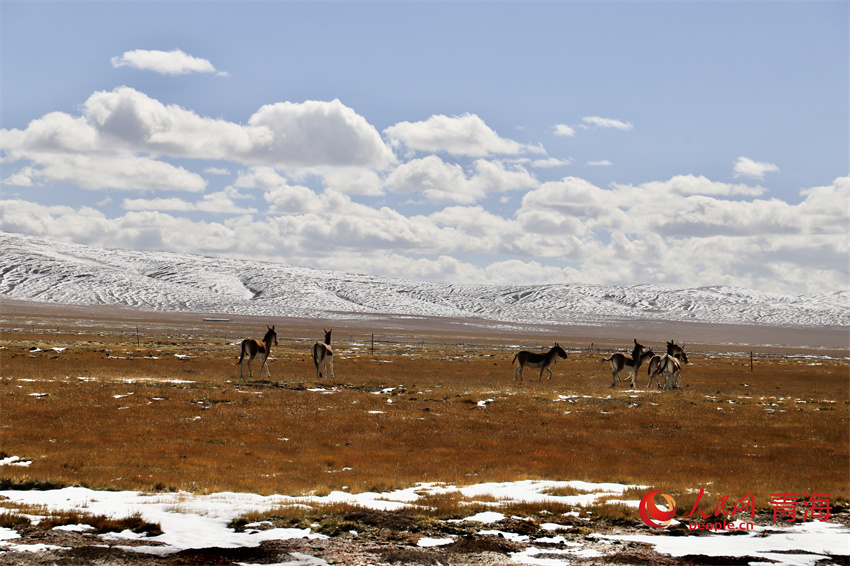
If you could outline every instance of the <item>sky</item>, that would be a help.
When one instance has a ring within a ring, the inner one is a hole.
[[[0,138],[0,229],[93,246],[195,253],[438,282],[504,284],[592,283],[614,285],[653,284],[682,288],[722,285],[798,295],[850,290],[850,124],[848,90],[848,2],[806,2],[24,2],[3,0]]]

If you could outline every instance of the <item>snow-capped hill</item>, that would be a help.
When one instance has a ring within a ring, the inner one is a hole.
[[[181,311],[298,317],[382,314],[447,317],[474,317],[493,321],[546,324],[597,324],[614,319],[644,319],[745,324],[809,326],[850,326],[850,292],[844,290],[817,295],[781,295],[727,287],[706,287],[690,289],[672,289],[654,285],[614,286],[579,284],[499,286],[489,285],[451,285],[294,267],[276,263],[218,258],[176,253],[100,249],[0,231],[0,294],[7,298],[69,304],[130,306],[163,311]]]

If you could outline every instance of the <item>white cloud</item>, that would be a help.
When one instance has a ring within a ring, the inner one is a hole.
[[[425,216],[408,216],[388,207],[377,208],[354,202],[349,196],[335,191],[317,193],[306,187],[282,183],[266,174],[268,214],[229,216],[220,222],[192,220],[154,210],[132,210],[114,219],[88,207],[45,206],[18,199],[2,201],[3,229],[95,245],[162,249],[285,261],[293,264],[454,282],[505,283],[577,281],[611,284],[655,283],[679,286],[732,285],[782,292],[811,293],[848,288],[847,257],[850,252],[846,230],[850,217],[850,177],[838,178],[830,185],[802,190],[803,201],[798,205],[734,194],[721,187],[709,187],[714,194],[696,194],[682,189],[685,178],[636,186],[624,185],[601,188],[575,176],[544,184],[528,192],[514,216],[499,215],[480,206],[452,206]],[[185,206],[177,198],[148,201],[179,214]],[[474,265],[462,259],[464,254],[491,259]],[[244,178],[262,179],[264,170],[248,172]],[[215,198],[242,198],[233,190]],[[140,201],[130,208],[147,208]]]
[[[183,199],[175,198],[156,198],[152,199],[124,199],[121,206],[125,210],[135,211],[146,210],[173,211],[182,212],[195,210],[195,205]]]
[[[204,195],[200,201],[192,202],[177,198],[127,199],[122,200],[122,209],[130,211],[144,211],[148,210],[178,212],[198,211],[211,213],[230,214],[244,214],[257,212],[256,208],[244,208],[236,204],[235,199],[246,198],[231,187],[224,190]]]
[[[146,157],[127,154],[114,155],[46,153],[28,153],[27,158],[38,166],[23,168],[17,175],[16,179],[21,185],[27,178],[31,184],[49,183],[54,184],[68,183],[90,190],[104,190],[108,189],[152,191],[157,190],[177,190],[193,192],[203,191],[207,182],[199,175],[180,167]]]
[[[203,117],[176,105],[166,105],[129,87],[119,87],[112,91],[95,92],[83,105],[84,115],[77,118],[57,111],[33,121],[24,129],[0,130],[0,149],[7,151],[5,162],[27,161],[32,164],[6,177],[18,187],[39,181],[74,184],[88,189],[203,190],[206,183],[200,175],[167,162],[172,158],[185,158],[278,166],[303,174],[312,171],[326,178],[329,183],[359,194],[380,194],[379,181],[375,172],[395,163],[395,158],[374,127],[363,118],[337,100],[329,102],[308,101],[298,104],[286,103],[264,106],[251,117],[247,125]]]
[[[596,116],[591,116],[587,117],[583,117],[582,120],[585,124],[601,128],[612,128],[626,131],[634,129],[631,123],[613,119]]]
[[[564,136],[571,137],[575,135],[575,129],[567,125],[563,124],[559,124],[554,127],[554,134],[558,136]]]
[[[757,186],[753,187],[745,184],[732,184],[712,181],[704,176],[684,175],[677,175],[666,181],[647,182],[638,186],[639,191],[657,194],[702,195],[720,195],[729,196],[733,195],[760,196],[767,190],[763,187]],[[614,184],[613,186],[624,190],[632,185]]]
[[[416,122],[401,122],[384,130],[384,134],[390,139],[394,146],[404,146],[409,150],[433,153],[444,152],[455,155],[474,157],[485,157],[495,155],[515,155],[527,153],[543,153],[542,147],[523,144],[501,137],[479,117],[473,114],[466,114],[462,116],[449,117],[444,115],[435,115],[424,121]]]
[[[771,172],[778,172],[779,168],[775,164],[764,162],[758,162],[742,156],[735,162],[733,170],[735,178],[742,177],[746,177],[759,179],[763,179],[766,173]]]
[[[537,186],[538,182],[523,166],[515,164],[509,167],[504,162],[479,159],[473,163],[473,172],[468,176],[460,165],[447,163],[438,157],[433,155],[418,159],[413,159],[400,165],[388,175],[385,184],[388,190],[402,194],[415,194],[422,193],[430,202],[471,204],[490,194],[500,193]]]
[[[588,160],[587,165],[592,166],[611,166],[612,162],[606,159],[606,160],[589,161]]]
[[[304,168],[334,166],[338,167],[355,166],[377,169],[384,169],[396,161],[391,151],[384,143],[376,129],[361,116],[337,100],[329,102],[307,101],[300,103],[282,102],[261,107],[248,121],[249,127],[269,132],[270,136],[264,143],[255,145],[245,156],[251,161],[262,163]]]
[[[534,160],[530,161],[530,166],[537,168],[550,168],[559,167],[563,166],[570,165],[571,161],[568,159],[550,158],[545,159]]]
[[[112,57],[111,63],[114,68],[127,67],[151,71],[165,75],[179,75],[191,73],[217,73],[221,75],[227,75],[217,71],[210,61],[192,56],[179,49],[175,49],[169,52],[158,50],[137,50],[124,52],[121,56]]]

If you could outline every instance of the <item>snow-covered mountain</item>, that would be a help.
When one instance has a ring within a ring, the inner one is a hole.
[[[293,317],[328,317],[377,314],[448,317],[473,317],[496,322],[548,324],[597,324],[612,320],[645,319],[664,321],[694,321],[737,324],[812,326],[850,326],[850,291],[839,291],[816,295],[781,295],[727,287],[672,289],[654,285],[614,286],[579,284],[524,285],[510,286],[440,284],[287,266],[276,263],[217,258],[175,253],[102,249],[0,232],[0,295],[13,299],[69,304],[130,306],[153,310]]]

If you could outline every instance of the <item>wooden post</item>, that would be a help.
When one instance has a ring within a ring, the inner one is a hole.
[[[753,352],[751,351],[750,359],[751,365],[751,372],[753,372]]]
[[[371,352],[373,356],[374,354],[374,333],[372,333],[371,336]]]
[[[138,326],[137,324],[136,329],[137,343],[137,347],[140,347],[140,339]]]

